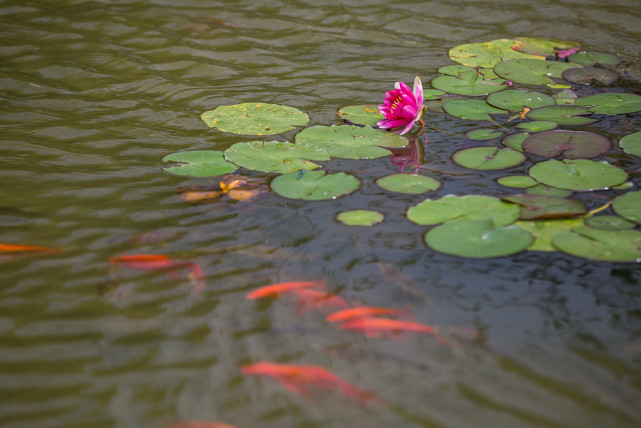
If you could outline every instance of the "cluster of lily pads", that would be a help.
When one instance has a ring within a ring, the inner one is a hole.
[[[459,64],[442,67],[424,94],[427,111],[445,113],[464,120],[485,121],[491,126],[478,127],[464,134],[466,139],[486,142],[480,146],[458,150],[452,157],[453,162],[465,168],[488,171],[514,168],[528,160],[535,163],[526,175],[508,175],[496,180],[503,186],[523,189],[523,193],[497,198],[482,195],[446,196],[439,199],[427,199],[407,210],[407,218],[418,225],[433,226],[425,235],[425,243],[434,250],[458,256],[479,258],[504,256],[524,251],[559,251],[594,260],[630,262],[641,262],[641,233],[637,227],[641,220],[641,191],[635,191],[626,171],[603,160],[593,160],[617,148],[631,156],[641,156],[641,132],[624,135],[614,146],[608,138],[592,132],[557,128],[561,126],[576,127],[595,123],[606,115],[626,115],[641,111],[641,96],[621,90],[627,83],[641,80],[634,59],[623,60],[617,55],[582,51],[578,43],[534,38],[516,38],[461,45],[449,50],[449,57]],[[271,190],[283,197],[308,200],[329,200],[350,194],[360,186],[359,179],[344,172],[326,174],[318,163],[334,158],[371,159],[390,156],[393,150],[408,146],[407,137],[375,128],[382,116],[375,105],[344,106],[337,114],[347,125],[309,127],[296,134],[294,143],[282,141],[248,141],[234,144],[223,152],[212,150],[185,151],[166,156],[163,161],[179,162],[166,167],[166,171],[184,176],[212,177],[231,173],[240,168],[278,174],[270,183]],[[310,117],[295,108],[265,103],[244,103],[230,106],[221,106],[200,115],[206,125],[224,132],[256,136],[280,134],[307,124]],[[375,181],[378,186],[392,192],[419,194],[439,189],[440,182],[422,174],[390,174]],[[583,200],[570,197],[572,193],[617,189],[619,194],[601,208],[589,212]],[[337,220],[349,225],[372,225],[383,221],[383,214],[367,210],[356,210],[338,214]],[[594,94],[578,97],[574,90],[587,87],[599,89]],[[617,80],[622,83],[619,88],[607,87]],[[615,215],[603,215],[602,211],[610,208]],[[534,85],[546,85],[545,89],[533,90]],[[486,143],[500,139],[501,145]]]

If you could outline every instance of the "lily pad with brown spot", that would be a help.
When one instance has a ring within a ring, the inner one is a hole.
[[[501,149],[496,147],[475,147],[458,151],[452,156],[452,160],[459,165],[467,168],[481,170],[498,170],[507,169],[519,165],[525,161],[525,156],[521,153],[512,149],[508,148]]]
[[[384,119],[384,116],[380,113],[377,105],[355,105],[353,106],[346,106],[341,108],[338,113],[337,116],[349,124],[364,125],[375,127],[378,121]]]
[[[600,135],[591,132],[581,131],[559,130],[554,130],[535,134],[528,137],[523,141],[522,146],[525,151],[538,156],[550,158],[558,156],[563,156],[568,159],[583,159],[596,157],[609,151],[611,146],[608,139]]]
[[[533,220],[572,217],[576,217],[586,213],[587,209],[583,201],[576,199],[571,199],[552,196],[525,194],[504,196],[502,200],[518,204],[521,208],[520,220]]]

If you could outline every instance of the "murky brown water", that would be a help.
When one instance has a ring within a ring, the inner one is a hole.
[[[458,44],[519,35],[573,39],[592,49],[640,56],[641,10],[637,1],[391,1],[120,1],[0,1],[0,148],[0,242],[61,247],[62,253],[34,255],[0,265],[0,427],[162,427],[178,419],[219,420],[243,428],[260,427],[636,427],[641,425],[641,272],[636,265],[588,262],[559,254],[527,253],[490,261],[468,261],[431,252],[422,242],[423,229],[405,219],[405,209],[423,197],[392,195],[375,186],[372,179],[395,171],[386,158],[373,161],[333,161],[327,168],[355,172],[364,184],[356,194],[331,202],[297,202],[273,195],[250,205],[225,203],[191,206],[177,199],[175,187],[209,182],[172,176],[161,170],[164,155],[187,149],[223,149],[246,138],[210,130],[198,119],[201,112],[223,104],[257,101],[292,105],[310,114],[312,125],[339,124],[334,114],[343,105],[377,103],[396,80],[432,79],[440,66],[451,64],[447,50]],[[282,281],[326,279],[332,291],[351,301],[369,305],[412,306],[417,321],[434,324],[456,336],[456,326],[482,331],[479,340],[459,339],[449,348],[430,337],[412,336],[403,341],[369,339],[329,327],[320,313],[297,313],[295,304],[287,299],[258,304],[244,299],[254,287]],[[360,405],[328,392],[307,401],[272,380],[242,377],[240,367],[255,360],[322,365],[359,387],[378,392],[384,404]],[[480,174],[454,166],[448,159],[456,139],[449,137],[466,129],[442,115],[426,117],[450,135],[428,129],[427,172],[445,183],[431,198],[451,193],[500,193],[488,184],[500,173]],[[187,278],[111,267],[108,258],[129,253],[165,254],[200,264],[206,276],[205,290],[196,297]],[[385,212],[387,221],[373,228],[346,228],[333,219],[338,212],[359,207]],[[638,130],[641,120],[637,114],[628,124]],[[294,131],[273,139],[293,139]]]

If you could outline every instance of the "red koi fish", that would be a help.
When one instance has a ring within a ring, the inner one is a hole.
[[[290,282],[287,282],[269,285],[261,287],[247,294],[246,299],[250,300],[269,297],[275,297],[279,295],[293,290],[312,287],[313,288],[326,289],[326,283],[323,281],[303,281],[301,282],[294,281]]]
[[[402,316],[408,314],[410,308],[396,308],[374,307],[356,307],[338,311],[331,314],[326,317],[327,322],[344,322],[350,320],[361,318],[368,318],[382,315],[391,316]]]
[[[204,287],[204,279],[201,267],[197,264],[192,262],[184,261],[177,262],[172,260],[167,255],[141,254],[127,255],[111,258],[108,262],[113,265],[119,264],[129,268],[148,271],[156,271],[160,270],[165,271],[174,278],[180,277],[174,270],[189,268],[191,271],[188,278],[194,287],[193,294],[197,297]]]
[[[62,251],[61,249],[52,247],[38,246],[27,245],[13,244],[0,244],[0,252],[4,253],[27,252],[53,252],[53,253]]]
[[[334,294],[307,288],[292,289],[291,291],[296,297],[299,310],[308,309],[333,308],[345,308],[349,307],[348,303],[343,299]]]
[[[390,335],[397,335],[404,332],[413,332],[428,333],[440,338],[436,328],[428,325],[415,322],[384,318],[359,318],[344,322],[338,325],[341,330],[347,330],[358,331],[362,333],[366,336],[375,338],[385,334]]]
[[[184,421],[179,421],[174,423],[169,426],[169,428],[237,428],[231,425],[217,422],[213,422],[193,420],[186,420]]]
[[[311,387],[327,390],[339,390],[351,399],[362,402],[377,402],[381,400],[373,393],[359,388],[345,381],[326,369],[319,366],[311,365],[294,365],[280,364],[268,362],[258,362],[258,363],[247,365],[243,367],[242,372],[246,375],[257,375],[270,377],[278,381],[286,388],[307,398]]]

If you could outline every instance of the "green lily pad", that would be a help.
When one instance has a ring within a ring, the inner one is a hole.
[[[522,229],[513,226],[503,227],[496,227],[491,219],[478,219],[476,220],[463,220],[447,223],[436,227],[425,234],[425,241],[428,246],[437,251],[450,255],[473,258],[487,258],[500,257],[518,253],[526,249],[533,241],[532,235]]]
[[[530,170],[530,175],[536,180],[549,186],[564,189],[578,191],[589,191],[594,190],[607,189],[622,183],[627,179],[627,174],[623,170],[611,165],[604,161],[594,161],[583,159],[576,159],[572,160],[566,159],[562,161],[553,159],[535,164]]]
[[[592,114],[587,109],[578,106],[564,105],[552,105],[535,109],[527,113],[527,118],[534,120],[552,121],[564,125],[584,125],[594,123],[597,119],[585,117],[582,116]]]
[[[551,96],[538,92],[522,90],[507,90],[501,92],[493,93],[487,97],[487,102],[496,107],[511,111],[522,111],[524,107],[528,107],[532,109],[555,104],[554,100]]]
[[[601,94],[578,98],[575,105],[577,105],[585,107],[593,113],[600,114],[620,114],[633,113],[641,110],[641,96],[635,94],[623,93],[607,93]]]
[[[495,73],[504,79],[508,79],[516,83],[535,85],[543,85],[555,83],[550,77],[561,78],[561,73],[567,69],[581,67],[580,64],[555,61],[547,61],[527,59],[520,59],[516,60],[510,60],[498,63],[494,68]]]
[[[460,196],[448,195],[436,200],[427,199],[416,205],[409,208],[407,215],[408,219],[413,222],[420,225],[435,225],[440,223],[458,220],[483,219],[489,218],[498,226],[510,224],[518,218],[520,211],[519,207],[513,204],[504,202],[497,198],[480,195],[474,195]]]
[[[493,68],[499,62],[511,59],[519,59],[523,58],[539,60],[543,60],[544,56],[531,55],[517,51],[512,48],[515,44],[515,41],[511,39],[498,39],[487,42],[463,44],[450,49],[448,53],[449,57],[454,61],[469,67]]]
[[[634,230],[610,230],[596,229],[585,226],[579,226],[572,229],[572,232],[558,234],[552,239],[552,244],[561,251],[575,256],[598,261],[621,262],[641,262],[641,232]]]
[[[512,134],[504,138],[501,142],[504,145],[518,151],[523,152],[522,143],[530,134],[526,132],[519,132],[521,133]]]
[[[463,119],[470,120],[492,120],[491,114],[502,114],[507,112],[501,109],[498,109],[488,104],[483,100],[464,99],[448,100],[443,106],[443,110],[450,115]]]
[[[354,210],[350,211],[346,211],[342,212],[337,215],[337,220],[344,224],[348,226],[371,226],[378,223],[382,222],[384,218],[384,215],[376,211],[368,210]]]
[[[563,50],[573,48],[579,48],[580,44],[577,42],[544,38],[518,37],[513,41],[515,42],[514,49],[520,52],[547,57],[552,56],[559,50]]]
[[[525,161],[525,156],[519,152],[509,148],[500,149],[496,147],[475,147],[458,151],[452,156],[452,160],[459,165],[467,168],[481,170],[498,170],[510,168],[519,165]]]
[[[376,130],[368,126],[363,127],[346,125],[340,126],[317,126],[308,128],[297,134],[295,139],[297,145],[305,145],[320,151],[326,151],[333,157],[353,159],[372,159],[390,155],[390,151],[381,147],[405,147],[408,143],[407,138],[394,133],[381,130]]]
[[[610,141],[606,138],[602,136],[591,132],[581,131],[559,130],[553,130],[532,135],[525,139],[522,144],[523,149],[527,152],[538,156],[550,158],[563,155],[566,159],[592,158],[598,156],[610,150]]]
[[[433,100],[437,100],[441,98],[442,96],[446,94],[445,92],[437,89],[424,89],[423,92],[423,97],[424,101]]]
[[[276,104],[258,103],[243,103],[229,106],[220,106],[215,109],[202,113],[201,118],[209,127],[216,128],[222,131],[244,135],[271,135],[285,132],[308,123],[309,119],[308,115],[295,108]]]
[[[535,133],[542,132],[554,129],[558,127],[558,122],[544,121],[536,120],[538,121],[533,121],[520,123],[516,125],[516,128],[529,132]]]
[[[607,53],[589,52],[578,52],[569,56],[568,59],[569,61],[578,63],[585,66],[593,66],[598,64],[612,66],[618,65],[622,59],[615,55]]]
[[[514,176],[507,176],[501,177],[496,180],[498,184],[508,187],[515,188],[526,188],[535,186],[539,184],[537,181],[528,176],[512,175]]]
[[[566,197],[571,195],[572,191],[539,184],[538,186],[529,187],[525,189],[526,193],[536,195],[545,195],[561,197]]]
[[[304,171],[302,172],[295,172],[278,176],[271,183],[271,187],[274,192],[284,197],[294,199],[312,200],[312,201],[336,199],[336,198],[350,194],[358,188],[360,184],[359,180],[352,176],[342,172],[338,173],[325,175],[325,171]]]
[[[311,170],[319,167],[319,165],[309,160],[324,161],[330,160],[330,156],[326,151],[313,147],[309,147],[286,142],[272,141],[253,141],[251,142],[243,142],[234,144],[225,151],[224,155],[227,160],[247,169],[271,173],[287,173],[304,169]]]
[[[478,74],[470,75],[463,74],[458,77],[450,76],[438,76],[431,81],[431,85],[435,88],[445,91],[452,94],[475,96],[485,95],[503,90],[507,87],[503,83],[504,79],[485,79]]]
[[[477,77],[474,75],[481,75],[485,79],[498,79],[499,77],[494,73],[493,69],[489,68],[477,68],[460,65],[451,65],[447,66],[439,67],[438,72],[446,75],[458,77],[468,80]]]
[[[641,223],[641,191],[637,191],[633,192],[629,192],[616,198],[612,206],[614,211],[619,215],[626,219],[637,223]]]
[[[641,157],[641,131],[631,134],[625,136],[620,140],[619,145],[626,153],[637,156]]]
[[[546,219],[568,217],[575,217],[587,213],[587,209],[583,201],[576,199],[571,199],[552,196],[525,194],[519,194],[515,195],[510,195],[502,198],[502,200],[518,204],[521,208],[520,220],[531,220]]]
[[[553,220],[521,221],[514,222],[514,226],[518,227],[528,232],[534,237],[534,242],[526,249],[530,251],[556,252],[557,248],[552,245],[552,240],[557,234],[569,232],[572,228],[583,225],[583,219],[555,219]]]
[[[595,81],[604,85],[608,85],[618,80],[619,76],[617,72],[608,69],[592,67],[585,67],[581,68],[576,68],[565,70],[562,74],[562,78],[570,82],[580,84],[585,84],[587,85],[594,81]]]
[[[477,128],[466,132],[465,137],[469,139],[475,140],[484,141],[500,138],[503,134],[503,132],[492,128]]]
[[[340,109],[337,115],[346,122],[359,125],[367,125],[373,127],[375,127],[378,121],[379,121],[385,118],[379,111],[377,105],[357,105],[353,106],[347,106]]]
[[[230,173],[235,171],[239,168],[232,163],[226,161],[222,152],[211,150],[193,150],[174,153],[163,157],[162,162],[178,162],[180,165],[168,166],[164,167],[164,170],[170,173],[183,176],[202,177],[214,177]]]
[[[575,105],[577,97],[575,93],[570,89],[565,89],[552,96],[554,97],[556,105]]]
[[[587,226],[592,227],[597,229],[616,230],[627,230],[635,228],[636,224],[621,217],[612,215],[598,215],[587,218],[583,221]]]
[[[393,192],[411,194],[418,194],[436,190],[442,186],[440,182],[430,177],[416,174],[393,174],[377,179],[375,182],[378,186],[386,190]]]

